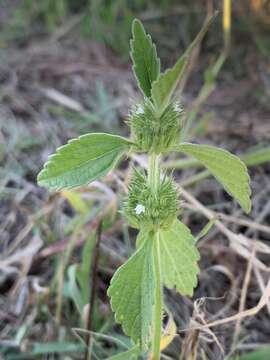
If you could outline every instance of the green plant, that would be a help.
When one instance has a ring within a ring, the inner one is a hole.
[[[160,169],[161,156],[172,151],[185,153],[192,156],[206,167],[222,184],[227,192],[234,197],[245,211],[249,212],[251,208],[249,178],[245,164],[240,159],[226,151],[212,146],[178,142],[183,128],[185,113],[174,96],[186,70],[193,49],[201,41],[214,17],[207,19],[202,29],[193,42],[172,68],[160,74],[160,63],[155,46],[139,20],[134,20],[132,28],[131,53],[134,73],[144,99],[131,110],[128,123],[131,129],[131,139],[103,133],[84,135],[59,148],[55,154],[51,156],[38,176],[38,184],[54,190],[68,189],[88,183],[103,176],[114,167],[122,156],[134,152],[143,152],[149,154],[149,166],[146,174],[135,168],[124,205],[124,213],[130,225],[139,230],[135,253],[114,274],[108,292],[111,299],[111,304],[117,322],[122,324],[123,330],[134,341],[136,348],[140,347],[141,353],[151,351],[152,360],[160,359],[160,346],[162,334],[162,321],[164,308],[163,299],[163,287],[174,288],[183,295],[192,295],[197,283],[199,253],[195,246],[196,239],[192,235],[189,229],[178,219],[179,207],[177,188],[171,175],[162,175]]]

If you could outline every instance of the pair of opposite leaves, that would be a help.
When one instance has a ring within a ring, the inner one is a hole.
[[[200,256],[194,245],[195,241],[187,227],[176,219],[170,230],[160,230],[156,235],[160,239],[156,241],[148,233],[141,233],[138,249],[130,259],[116,271],[108,291],[111,298],[112,307],[116,314],[116,320],[121,323],[125,332],[143,349],[147,349],[149,341],[152,318],[152,311],[155,282],[155,276],[152,263],[153,259],[152,254],[158,244],[161,257],[162,283],[169,288],[176,288],[181,294],[192,295],[198,272],[197,262]],[[38,184],[55,191],[71,188],[87,184],[105,175],[113,168],[124,154],[135,149],[133,142],[122,137],[103,133],[92,133],[71,140],[65,145],[57,149],[56,153],[49,158],[38,176]],[[190,46],[177,62],[174,67],[160,74],[160,62],[150,36],[146,34],[142,25],[137,19],[133,23],[133,38],[131,42],[131,55],[133,63],[133,70],[142,94],[152,100],[158,114],[161,114],[171,101],[175,90],[182,78],[192,51],[204,35],[213,19],[207,20],[202,29]],[[234,197],[245,211],[249,212],[251,208],[249,178],[246,167],[240,159],[227,151],[212,146],[187,143],[181,143],[172,147],[169,151],[183,152],[194,157],[204,165],[222,184],[227,192]]]

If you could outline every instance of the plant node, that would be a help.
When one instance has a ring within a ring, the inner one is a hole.
[[[164,177],[160,182],[155,192],[153,190],[150,186],[145,175],[137,170],[134,169],[132,178],[129,185],[129,193],[124,205],[124,212],[131,225],[140,229],[145,228],[155,230],[161,228],[165,229],[169,228],[176,217],[179,207],[178,196],[176,187],[172,178],[168,176]]]
[[[160,116],[158,114],[153,104],[149,99],[145,99],[143,103],[135,105],[130,113],[128,122],[131,128],[132,135],[133,139],[140,151],[151,153],[160,154],[169,150],[170,146],[175,144],[179,140],[179,136],[182,125],[184,114],[183,109],[178,102],[174,102],[170,103]]]

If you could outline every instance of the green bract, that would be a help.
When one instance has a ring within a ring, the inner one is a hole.
[[[227,151],[210,146],[178,142],[183,125],[183,108],[174,99],[176,91],[183,78],[193,49],[201,40],[214,17],[206,21],[201,31],[190,46],[173,67],[160,74],[160,61],[157,55],[155,46],[140,21],[134,20],[132,30],[131,53],[134,75],[145,98],[131,109],[128,121],[131,131],[131,140],[118,136],[107,134],[87,134],[72,140],[60,148],[51,156],[38,176],[38,183],[52,190],[67,189],[86,184],[105,175],[112,169],[123,155],[133,152],[146,152],[149,156],[149,165],[146,174],[134,169],[130,182],[127,196],[124,202],[124,213],[130,225],[139,229],[135,253],[114,274],[108,292],[111,299],[111,304],[117,322],[122,324],[124,332],[133,339],[135,347],[115,357],[121,359],[138,355],[140,351],[147,351],[151,348],[151,359],[159,360],[163,312],[163,287],[174,289],[182,294],[191,296],[197,283],[199,253],[195,246],[195,241],[189,229],[177,219],[179,212],[179,206],[177,188],[171,176],[161,175],[159,162],[162,155],[173,151],[185,153],[194,157],[208,168],[229,194],[234,197],[245,211],[249,212],[251,208],[249,178],[246,167],[242,161]]]

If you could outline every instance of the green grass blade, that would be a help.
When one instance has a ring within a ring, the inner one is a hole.
[[[269,146],[267,147],[256,149],[251,150],[245,154],[242,155],[241,158],[247,166],[254,166],[266,163],[266,162],[270,162],[270,148]]]
[[[239,356],[234,357],[229,359],[230,360],[269,360],[270,358],[270,346],[255,351],[253,351],[249,353]]]

